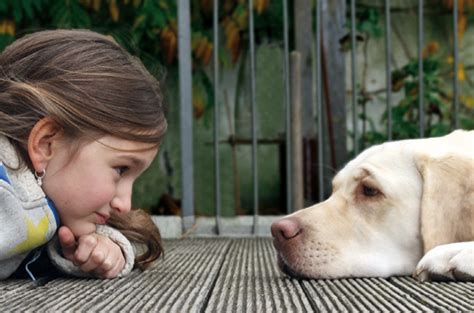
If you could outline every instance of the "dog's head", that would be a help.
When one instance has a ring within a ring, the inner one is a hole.
[[[280,268],[292,276],[315,278],[325,278],[402,275],[411,273],[424,252],[436,245],[474,236],[471,225],[474,193],[474,164],[472,147],[469,155],[451,148],[447,143],[444,147],[438,147],[444,140],[438,139],[413,140],[388,143],[370,148],[348,163],[333,179],[333,193],[328,200],[285,217],[271,225]]]

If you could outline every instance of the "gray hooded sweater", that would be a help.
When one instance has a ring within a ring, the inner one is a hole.
[[[53,203],[47,198],[36,180],[32,172],[27,169],[13,170],[19,166],[19,157],[14,148],[6,137],[0,135],[0,280],[9,277],[32,251],[46,244],[48,253],[54,265],[67,274],[78,276],[88,276],[70,261],[62,257],[60,247],[57,238],[53,238],[60,224],[59,218]],[[119,276],[127,275],[133,268],[135,254],[131,243],[118,231],[110,227],[102,225],[97,225],[97,233],[107,236],[120,246],[124,254],[126,264]]]

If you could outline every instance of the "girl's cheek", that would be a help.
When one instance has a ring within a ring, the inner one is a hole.
[[[110,184],[106,186],[102,186],[102,188],[97,190],[100,190],[100,194],[97,195],[97,198],[100,202],[105,203],[109,202],[114,198],[116,189],[114,185],[112,184]]]
[[[103,197],[104,195],[104,201],[110,202],[115,196],[117,192],[118,184],[119,183],[114,180],[112,178],[106,186],[104,186]]]
[[[111,200],[114,196],[115,192],[115,185],[110,179],[97,178],[94,182],[88,185],[89,192],[85,192],[82,196],[84,200],[83,201],[90,207],[101,207]]]

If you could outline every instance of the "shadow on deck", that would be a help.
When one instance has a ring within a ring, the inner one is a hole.
[[[474,283],[419,283],[408,277],[401,277],[385,279],[369,278],[330,280],[300,280],[288,278],[280,273],[276,267],[273,247],[269,238],[192,238],[165,240],[165,256],[156,267],[144,273],[137,271],[122,279],[108,280],[57,278],[37,287],[31,281],[18,279],[0,282],[0,311],[5,312],[12,311],[55,312],[59,311],[108,312],[298,312],[318,311],[323,312],[391,312],[474,311]]]

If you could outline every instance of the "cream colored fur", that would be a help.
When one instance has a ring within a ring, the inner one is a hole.
[[[290,275],[315,278],[364,277],[383,277],[414,274],[420,280],[447,278],[451,279],[474,280],[474,131],[456,131],[444,137],[391,142],[369,148],[346,165],[334,178],[332,195],[325,201],[286,217],[297,221],[301,228],[299,235],[278,246],[279,266]],[[366,187],[376,190],[376,196],[367,196],[364,192]]]

